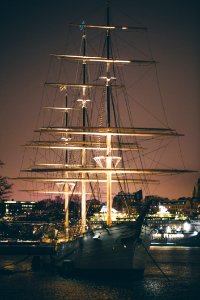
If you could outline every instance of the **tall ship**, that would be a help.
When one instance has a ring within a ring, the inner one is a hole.
[[[70,24],[79,39],[79,49],[74,51],[75,43],[68,53],[52,54],[52,63],[58,63],[59,70],[53,79],[52,72],[44,86],[47,100],[42,112],[43,118],[43,125],[35,130],[33,140],[25,145],[26,152],[31,159],[29,165],[25,159],[19,178],[26,183],[25,191],[32,194],[43,195],[61,195],[64,199],[65,218],[63,222],[63,231],[57,234],[55,255],[54,260],[55,264],[69,270],[79,273],[90,272],[108,274],[124,273],[142,277],[145,267],[145,260],[151,240],[151,228],[143,221],[150,205],[151,197],[146,197],[146,201],[142,200],[138,217],[134,221],[127,212],[127,218],[113,222],[112,209],[114,195],[123,191],[124,195],[136,192],[141,189],[148,195],[150,185],[158,184],[160,175],[165,175],[189,172],[188,170],[162,168],[156,163],[146,164],[144,152],[149,141],[159,142],[163,139],[175,138],[181,135],[175,130],[168,127],[149,127],[135,126],[132,99],[127,91],[125,81],[133,78],[131,74],[139,69],[152,68],[158,63],[151,57],[146,59],[137,58],[134,52],[129,52],[130,59],[126,54],[126,48],[115,47],[114,40],[119,33],[121,41],[123,34],[132,36],[136,33],[145,32],[147,28],[140,26],[127,26],[111,23],[109,1],[106,1],[106,18],[103,24],[88,24],[85,20],[77,24]],[[89,199],[97,199],[105,203],[105,211],[106,221],[90,222],[87,218],[87,207],[85,202]],[[81,220],[71,220],[69,216],[69,202],[76,196],[81,202]],[[92,42],[88,42],[91,35]],[[98,37],[100,42],[95,42]],[[126,203],[126,197],[122,200]]]

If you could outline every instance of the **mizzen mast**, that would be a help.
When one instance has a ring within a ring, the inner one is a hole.
[[[65,200],[64,205],[65,217],[64,224],[66,237],[68,237],[69,221],[69,183],[65,182],[64,185],[64,194]],[[65,115],[65,123],[66,129],[68,126],[68,110],[66,110]],[[68,164],[68,149],[66,149],[65,152],[65,164]],[[66,90],[65,99],[65,106],[67,109],[68,105],[68,97],[67,92]],[[65,177],[68,177],[68,173],[66,171],[65,173]]]

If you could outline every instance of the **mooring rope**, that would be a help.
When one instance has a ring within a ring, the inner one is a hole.
[[[142,244],[145,250],[153,262],[163,275],[167,281],[170,281],[169,277],[168,277],[160,267],[159,265],[153,257],[146,247],[142,241]]]

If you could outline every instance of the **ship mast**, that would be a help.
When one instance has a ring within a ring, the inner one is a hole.
[[[65,231],[66,238],[68,238],[69,220],[69,183],[66,182],[64,185],[64,192],[65,198],[64,207],[65,215],[65,219],[64,223]],[[65,117],[65,123],[66,129],[68,126],[68,110],[66,110]],[[65,163],[67,166],[68,162],[68,149],[66,149],[65,152]],[[67,92],[66,90],[65,99],[65,106],[67,109],[68,105],[68,97]],[[68,173],[66,171],[65,173],[65,177],[68,177]]]
[[[111,88],[110,67],[110,63],[108,62],[106,65],[106,90],[107,110],[107,126],[109,129],[111,125],[110,110],[110,100]],[[111,172],[107,171],[107,225],[111,227],[112,221],[111,215],[112,207],[112,186],[111,184],[112,178]],[[107,148],[106,155],[106,168],[111,170],[112,166],[111,147],[111,136],[108,132],[106,139],[106,144]],[[107,59],[109,60],[110,58],[110,29],[107,29],[106,41],[106,45]],[[110,24],[110,10],[109,1],[107,1],[107,20],[106,25],[109,26]]]
[[[82,194],[81,211],[82,233],[84,233],[86,229],[86,182],[84,181],[86,174],[84,173],[82,173]],[[82,92],[83,90],[82,101],[82,121],[83,131],[85,130],[86,124],[86,106],[87,102],[86,95],[86,89],[87,88],[83,87]],[[83,31],[82,40],[83,44],[82,49],[82,55],[85,56],[86,54],[86,35],[84,25],[83,27]],[[83,61],[82,66],[82,82],[84,86],[86,84],[86,63],[87,62]],[[86,149],[82,149],[82,167],[84,168],[86,165]],[[84,143],[86,140],[86,136],[87,135],[83,134],[83,146],[85,145]]]

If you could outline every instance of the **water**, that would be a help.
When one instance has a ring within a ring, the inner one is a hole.
[[[97,299],[102,300],[106,299],[109,300],[130,300],[156,299],[163,300],[175,299],[178,300],[198,299],[200,292],[200,285],[199,281],[200,275],[200,248],[172,247],[152,247],[150,253],[159,265],[157,267],[149,256],[143,281],[135,281],[125,278],[122,280],[109,280],[109,281],[90,279],[83,279],[64,278],[56,274],[48,273],[44,271],[36,272],[31,272],[31,257],[17,257],[14,261],[12,257],[1,256],[0,267],[6,266],[7,273],[0,273],[0,300],[16,299],[23,300],[62,300],[80,299],[93,300]],[[161,267],[162,273],[158,267]]]

